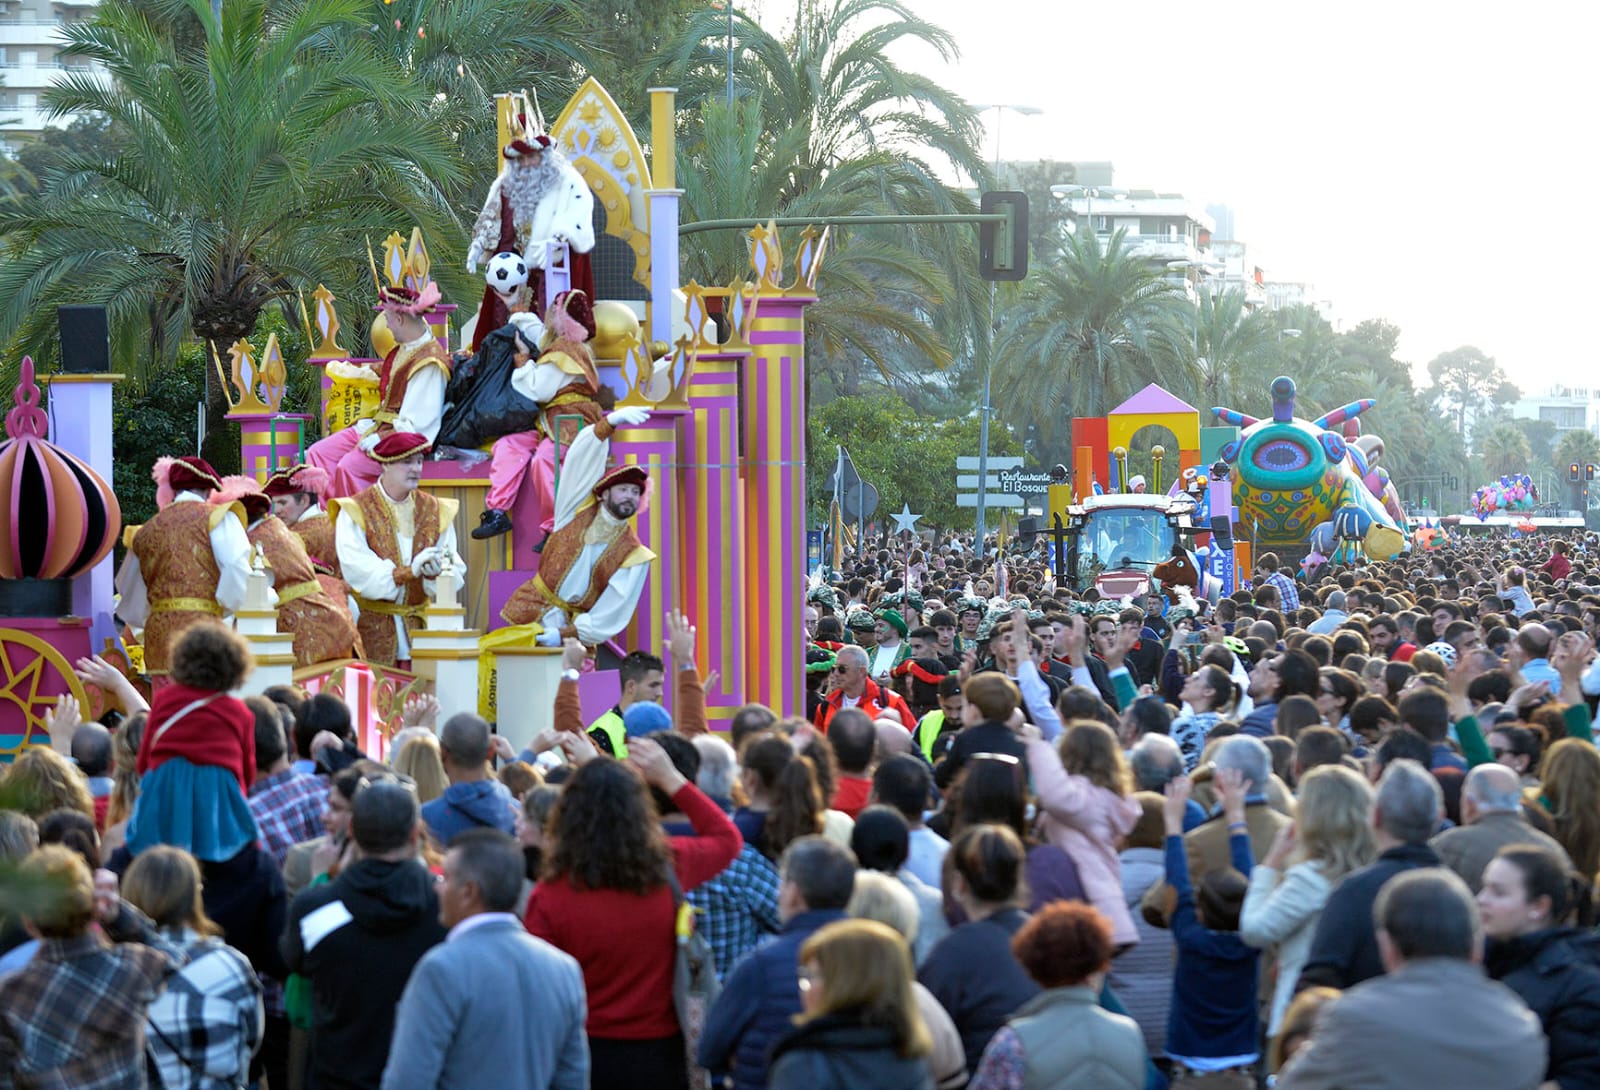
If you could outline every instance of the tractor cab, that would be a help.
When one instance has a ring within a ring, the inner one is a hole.
[[[1067,568],[1073,590],[1080,592],[1094,586],[1104,598],[1119,599],[1146,594],[1151,588],[1151,570],[1170,557],[1175,543],[1191,549],[1196,528],[1191,521],[1195,503],[1188,495],[1169,496],[1141,493],[1092,496],[1069,508]]]

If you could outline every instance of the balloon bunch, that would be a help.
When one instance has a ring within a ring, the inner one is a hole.
[[[1486,520],[1491,514],[1533,510],[1537,499],[1536,491],[1529,475],[1501,476],[1498,482],[1479,487],[1472,496],[1471,509],[1481,520]]]

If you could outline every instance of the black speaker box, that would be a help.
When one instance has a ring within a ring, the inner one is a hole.
[[[108,317],[106,307],[99,305],[67,305],[57,307],[63,372],[77,374],[103,374],[111,371]]]

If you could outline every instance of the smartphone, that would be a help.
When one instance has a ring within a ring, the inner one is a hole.
[[[1184,642],[1184,646],[1196,646],[1204,643],[1206,634],[1202,631],[1192,631],[1187,636]]]

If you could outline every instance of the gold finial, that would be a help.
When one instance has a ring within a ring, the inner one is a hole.
[[[815,225],[807,225],[801,235],[800,248],[796,259],[797,287],[803,285],[806,291],[815,292],[818,271],[826,254],[831,232],[831,225],[818,232]]]
[[[266,403],[269,410],[274,413],[278,411],[286,392],[287,370],[281,347],[276,332],[271,332],[262,354],[259,375],[262,392],[266,395]]]
[[[316,346],[310,353],[311,357],[321,359],[343,359],[349,354],[338,344],[337,338],[340,328],[340,322],[334,305],[335,297],[324,285],[320,284],[312,296],[314,302],[315,328],[320,339]]]
[[[258,391],[262,379],[253,348],[248,341],[241,338],[230,347],[232,382],[239,396],[232,400],[232,411],[248,413],[267,413],[273,411],[261,398]]]
[[[402,287],[409,271],[406,252],[407,240],[396,231],[385,238],[382,245],[385,251],[385,259],[383,265],[383,272],[390,287]]]
[[[748,233],[751,265],[757,276],[759,288],[773,292],[781,291],[782,259],[781,244],[775,221],[769,220],[765,227],[759,224]]]

